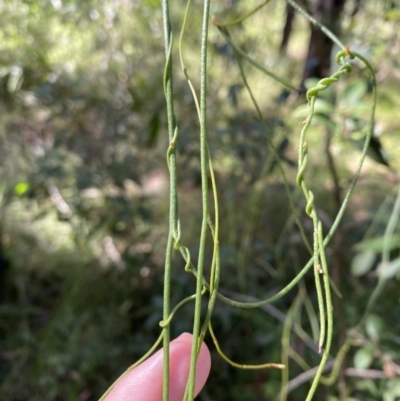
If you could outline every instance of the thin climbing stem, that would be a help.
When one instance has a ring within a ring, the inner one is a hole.
[[[177,128],[173,104],[172,49],[173,40],[169,12],[169,0],[162,0],[163,21],[166,61],[164,75],[164,88],[167,106],[168,131],[169,141],[169,147],[167,152],[167,156],[170,178],[169,222],[169,229],[165,259],[163,299],[163,321],[167,321],[170,314],[170,289],[174,235],[176,234],[178,209],[176,173],[176,162],[175,143],[177,135]],[[163,330],[163,401],[169,401],[169,375],[170,377],[169,364],[170,328],[168,324]]]
[[[265,0],[265,1],[243,16],[231,22],[220,22],[215,16],[212,21],[214,25],[225,28],[232,27],[241,23],[256,13],[269,3],[272,0]]]
[[[305,294],[301,288],[295,299],[288,312],[284,323],[282,336],[281,341],[282,348],[281,353],[281,362],[286,368],[282,370],[281,387],[281,391],[279,397],[280,401],[287,401],[287,384],[289,380],[289,364],[290,336],[293,323],[295,315],[298,314],[303,302]]]
[[[242,57],[250,64],[254,67],[283,85],[288,88],[293,90],[298,91],[298,87],[289,82],[284,78],[280,77],[257,62],[250,57],[240,48],[233,42],[227,30],[218,26],[219,30],[233,50],[239,54]]]
[[[301,14],[306,18],[314,25],[316,26],[340,48],[343,49],[345,48],[344,44],[338,39],[336,35],[335,35],[321,23],[309,14],[293,0],[287,0],[287,2]]]
[[[328,359],[331,346],[332,342],[333,332],[333,312],[331,295],[330,290],[329,275],[327,263],[323,246],[323,240],[322,225],[319,220],[317,228],[318,234],[318,243],[320,250],[321,268],[322,266],[325,295],[325,297],[327,316],[327,332],[325,345],[322,357],[313,381],[310,389],[307,396],[306,401],[311,401],[314,395],[321,378],[323,372]]]
[[[200,63],[201,67],[200,76],[200,156],[202,188],[202,207],[203,213],[200,238],[198,264],[197,263],[198,276],[196,282],[196,294],[193,329],[194,340],[192,344],[191,356],[187,395],[187,400],[190,401],[194,399],[195,380],[197,356],[201,345],[197,341],[200,333],[201,303],[202,298],[201,291],[203,284],[204,257],[207,232],[208,206],[208,179],[207,168],[208,162],[207,139],[207,106],[206,102],[207,86],[207,53],[209,18],[210,0],[205,0],[203,10],[203,19],[202,30]]]

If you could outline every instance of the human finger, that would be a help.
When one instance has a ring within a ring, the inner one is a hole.
[[[163,351],[159,350],[158,352],[130,372],[121,379],[106,398],[105,401],[162,401]],[[182,401],[184,394],[189,373],[191,349],[193,337],[190,333],[185,333],[180,336],[170,343],[170,390],[169,397],[170,401]],[[197,362],[195,388],[195,395],[198,394],[205,383],[209,373],[211,364],[210,354],[207,347],[203,342]]]

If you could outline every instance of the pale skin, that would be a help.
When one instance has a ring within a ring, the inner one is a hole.
[[[162,401],[163,352],[164,351],[160,350],[158,352],[130,372],[119,381],[108,396],[106,397],[105,401]],[[189,371],[191,349],[193,337],[190,333],[185,333],[180,336],[170,343],[170,388],[169,401],[182,401],[183,399]],[[195,396],[199,393],[206,381],[210,371],[211,363],[210,353],[206,345],[202,344],[197,363],[195,387]]]

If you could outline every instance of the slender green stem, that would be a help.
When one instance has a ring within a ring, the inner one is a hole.
[[[348,337],[338,352],[334,362],[330,376],[326,377],[321,377],[320,380],[322,384],[326,386],[330,386],[334,384],[336,381],[338,377],[341,365],[351,346],[354,345],[352,340]]]
[[[164,88],[167,106],[168,132],[170,145],[167,153],[167,157],[170,176],[170,192],[169,215],[169,231],[166,250],[164,277],[163,304],[163,320],[166,322],[170,314],[170,287],[172,264],[172,258],[174,237],[177,227],[177,218],[178,210],[176,176],[176,161],[175,144],[177,133],[177,129],[174,111],[173,101],[172,56],[172,32],[170,24],[169,11],[169,0],[162,0],[163,18],[164,35],[166,58],[166,62],[164,74]],[[164,329],[163,342],[163,401],[169,401],[169,358],[170,328],[168,324]]]
[[[218,21],[216,17],[214,17],[212,21],[214,25],[216,25],[219,27],[226,27],[224,28],[232,27],[239,24],[253,15],[269,3],[272,0],[265,0],[265,1],[256,7],[248,13],[234,21],[230,22],[225,22],[225,23]]]
[[[171,312],[167,320],[164,320],[159,323],[160,327],[165,328],[169,325],[178,309],[185,304],[190,301],[195,299],[196,298],[196,294],[195,294],[185,298],[178,303]],[[202,291],[202,295],[204,295],[207,290],[205,287],[204,287]]]
[[[321,285],[320,270],[322,273],[321,267],[319,261],[318,234],[317,230],[315,228],[314,233],[314,273],[317,295],[320,317],[320,332],[318,345],[319,347],[319,351],[321,354],[322,347],[324,342],[326,331],[326,319],[322,288]],[[314,228],[318,225],[318,219],[315,212],[314,214],[313,219]]]
[[[219,284],[220,272],[220,263],[219,240],[219,216],[218,197],[214,171],[213,168],[211,159],[209,156],[209,166],[213,192],[214,204],[215,228],[210,218],[208,218],[208,223],[214,242],[212,264],[211,262],[210,283],[210,289],[209,287],[210,297],[207,309],[207,313],[202,326],[200,337],[199,336],[198,350],[200,350],[201,344],[205,336],[207,330],[211,324],[211,318],[217,297],[217,293]]]
[[[250,57],[232,41],[230,35],[226,29],[218,27],[221,33],[232,48],[236,52],[242,57],[250,64],[256,68],[272,78],[276,81],[289,88],[296,91],[299,89],[297,87],[289,82],[285,79],[276,75],[276,74],[270,71],[254,60]]]
[[[187,397],[190,401],[194,399],[195,380],[197,356],[201,345],[197,341],[200,333],[201,303],[202,298],[201,293],[203,282],[204,259],[207,229],[208,207],[208,180],[207,167],[208,163],[207,140],[207,126],[206,128],[207,116],[206,98],[207,90],[207,52],[208,36],[209,16],[210,0],[204,0],[201,48],[201,58],[200,62],[201,66],[200,89],[200,153],[201,169],[202,191],[202,204],[203,214],[199,248],[198,267],[198,275],[196,283],[196,296],[194,317],[193,332],[194,340],[192,345]]]
[[[288,354],[293,361],[297,363],[297,364],[302,370],[306,371],[310,369],[311,368],[301,355],[297,352],[291,347],[289,347],[288,352]]]
[[[270,368],[283,369],[285,368],[285,365],[276,363],[267,363],[258,365],[254,365],[240,364],[233,361],[225,355],[221,349],[217,340],[214,332],[211,325],[209,327],[211,336],[212,336],[213,341],[219,355],[228,363],[232,366],[241,369],[250,370],[254,370]]]
[[[316,98],[320,90],[325,89],[330,83],[321,80],[316,88],[307,92],[307,98],[309,101],[309,113],[301,131],[299,143],[298,172],[296,179],[297,183],[302,189],[307,203],[305,209],[306,213],[310,216],[313,222],[314,232],[314,248],[313,259],[315,280],[320,318],[320,328],[319,351],[320,353],[325,340],[326,330],[326,319],[325,310],[328,309],[328,333],[326,341],[328,345],[330,343],[332,334],[329,329],[329,312],[332,308],[332,304],[328,302],[328,297],[326,294],[326,306],[325,308],[320,279],[320,270],[326,273],[329,287],[329,276],[327,270],[324,248],[322,242],[322,235],[319,242],[319,227],[322,227],[316,212],[314,205],[314,195],[308,188],[304,178],[304,173],[306,169],[308,157],[308,146],[306,140],[306,133],[311,123],[313,117]],[[316,375],[307,396],[307,401],[311,400],[316,389],[330,351],[325,349]],[[330,81],[334,82],[335,80],[331,78]],[[322,269],[319,262],[321,259]],[[327,290],[325,284],[325,294]],[[325,262],[325,271],[323,265]]]
[[[312,265],[313,259],[311,259],[307,265],[302,269],[290,283],[275,295],[267,299],[259,301],[253,302],[242,302],[231,299],[225,296],[218,292],[216,297],[223,302],[231,306],[236,307],[247,309],[251,309],[260,307],[264,305],[272,303],[276,301],[288,293],[291,289],[297,285],[297,284],[308,271]],[[181,254],[186,262],[190,264],[190,268],[191,269],[187,270],[194,274],[197,279],[199,276],[198,271],[194,265],[188,258],[187,248],[183,247],[180,247]],[[203,284],[209,291],[210,286],[203,276]]]
[[[187,80],[195,103],[198,116],[200,122],[201,117],[200,108],[200,107],[197,95],[193,85],[188,74],[188,72],[184,62],[182,47],[183,39],[187,24],[187,20],[189,12],[191,5],[191,0],[188,0],[181,29],[179,40],[179,53],[181,65],[182,69]]]
[[[312,24],[316,26],[327,36],[336,44],[341,48],[344,49],[345,47],[341,41],[328,29],[322,24],[320,22],[310,15],[301,7],[293,0],[287,0],[287,2],[301,14],[307,18]]]
[[[333,311],[331,295],[330,290],[329,275],[328,270],[324,249],[323,242],[322,225],[320,221],[317,228],[318,232],[318,239],[320,251],[321,264],[323,272],[323,277],[325,294],[327,317],[327,330],[326,341],[323,354],[317,371],[307,396],[306,401],[311,401],[313,397],[317,387],[319,383],[327,361],[328,359],[331,346],[332,342],[333,332]]]
[[[211,267],[210,280],[210,292],[212,293],[218,290],[219,281],[220,275],[219,247],[219,213],[218,196],[216,182],[212,162],[210,157],[209,159],[210,173],[212,185],[214,202],[214,212],[215,226],[214,228],[210,219],[209,226],[214,240],[213,259]]]
[[[287,384],[289,380],[289,361],[290,339],[291,329],[293,324],[294,316],[299,313],[299,310],[302,304],[305,294],[301,288],[293,303],[289,309],[284,323],[282,337],[281,342],[282,346],[281,355],[281,362],[286,368],[282,370],[281,389],[282,389],[279,396],[280,401],[287,401]]]

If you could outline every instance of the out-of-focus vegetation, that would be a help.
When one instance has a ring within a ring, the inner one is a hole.
[[[163,34],[159,2],[151,0],[69,0],[0,1],[0,187],[1,191],[0,250],[0,398],[39,400],[96,400],[113,380],[149,348],[158,335],[162,311],[162,288],[164,253],[168,224],[168,200],[166,110],[162,82],[164,63]],[[210,146],[218,181],[221,213],[222,291],[240,299],[240,292],[261,299],[276,293],[300,270],[309,256],[295,227],[277,166],[269,161],[268,139],[277,147],[307,235],[312,235],[296,186],[297,139],[305,112],[305,97],[292,93],[288,96],[278,84],[249,65],[243,65],[261,108],[268,132],[259,121],[243,84],[232,51],[216,28],[210,28],[208,123]],[[360,320],[382,273],[383,237],[394,207],[400,167],[400,91],[399,37],[400,5],[392,1],[361,1],[357,15],[351,16],[357,1],[347,1],[341,22],[343,40],[370,60],[377,73],[379,99],[373,145],[349,209],[337,236],[328,248],[332,277],[344,297],[334,299],[336,327],[332,357],[336,355],[346,331]],[[371,97],[367,73],[356,66],[351,75],[345,77],[320,99],[309,142],[310,156],[308,175],[312,176],[317,208],[325,228],[329,228],[359,158],[359,143],[365,134]],[[320,388],[316,400],[395,400],[400,394],[399,224],[392,235],[385,286],[358,333],[359,342],[348,354],[336,385]],[[283,322],[297,291],[264,309],[238,311],[218,302],[212,319],[224,352],[238,363],[280,361]],[[233,30],[234,39],[249,56],[298,86],[300,82],[308,44],[308,24],[298,14],[285,55],[278,53],[285,20],[285,1],[275,1]],[[175,70],[176,109],[179,122],[178,169],[182,231],[195,259],[201,214],[198,126],[195,105],[182,72]],[[213,354],[212,374],[199,400],[274,400],[281,389],[280,371],[237,371]],[[295,382],[304,369],[316,366],[319,360],[311,339],[315,337],[315,296],[312,273],[303,280],[304,305],[295,322],[310,335],[310,348],[293,332],[290,344],[291,401],[304,400],[308,383]],[[195,2],[182,49],[194,86],[198,88],[201,3]],[[184,263],[177,254],[172,287],[172,304],[193,293],[194,277],[183,270]],[[247,1],[223,1],[212,4],[212,13],[222,20],[232,20],[252,9]],[[171,325],[173,336],[192,329],[192,313],[183,306]],[[183,0],[171,6],[172,18],[180,22],[184,9]]]

